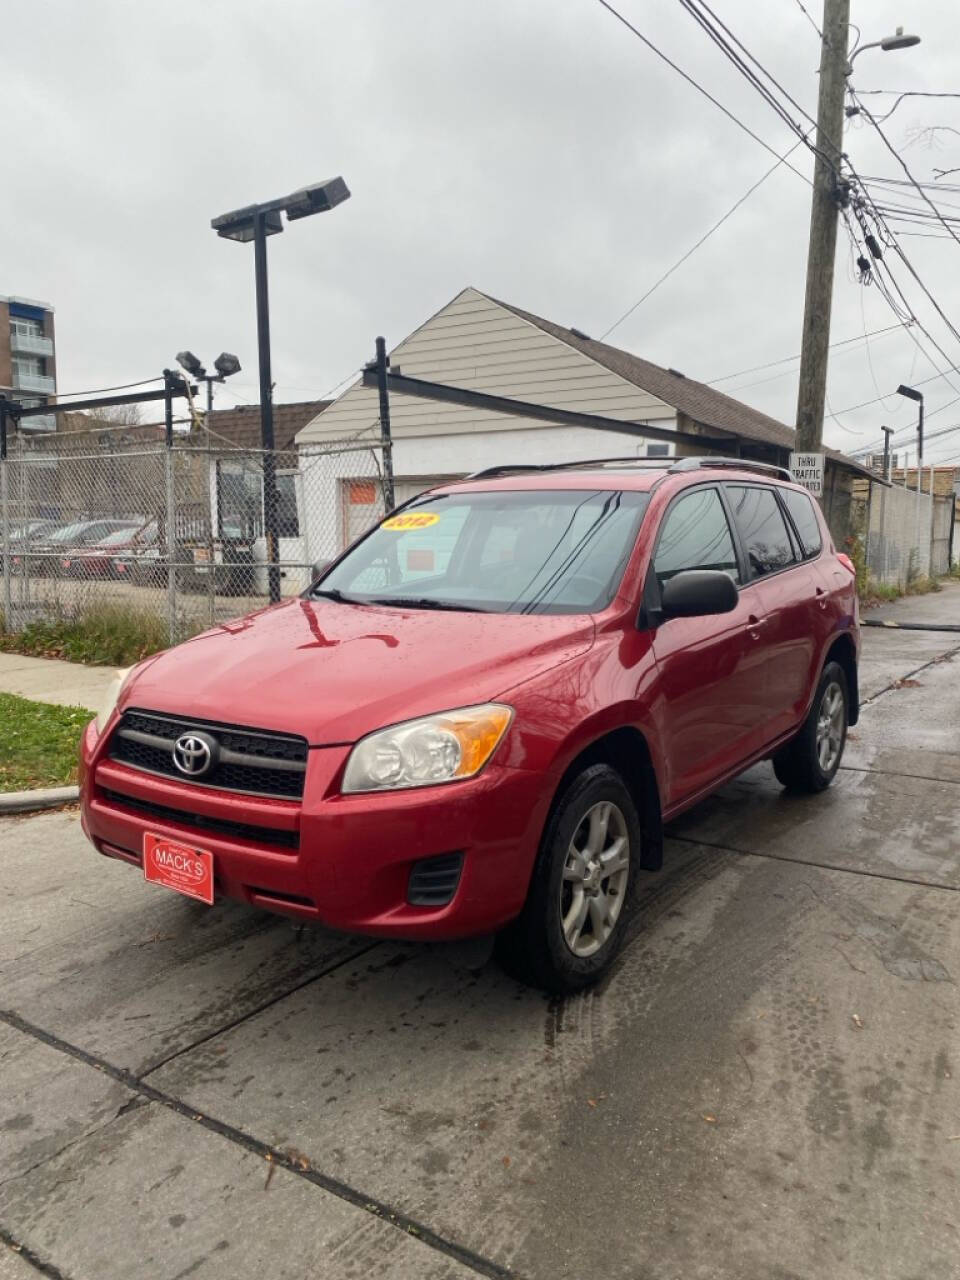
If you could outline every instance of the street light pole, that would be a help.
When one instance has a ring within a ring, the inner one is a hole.
[[[920,554],[920,515],[922,484],[923,451],[924,403],[924,394],[912,387],[901,384],[897,389],[897,394],[901,395],[918,403],[917,442],[917,482],[915,512],[915,547],[917,571],[919,574]],[[908,485],[908,477],[905,469],[905,485]]]
[[[279,541],[277,530],[277,505],[275,443],[273,418],[271,358],[265,212],[259,209],[254,217],[255,280],[261,423],[261,440],[263,452],[262,478],[263,482],[264,528],[268,569],[268,587],[270,604],[278,603],[280,599]]]
[[[269,596],[271,605],[280,601],[280,572],[278,560],[278,504],[276,488],[276,465],[273,417],[266,246],[266,236],[284,231],[283,212],[289,222],[330,210],[350,197],[350,192],[341,176],[301,189],[287,196],[236,210],[213,219],[211,225],[219,236],[243,242],[254,241],[261,419],[261,439],[263,451],[263,481],[264,527],[267,549]]]

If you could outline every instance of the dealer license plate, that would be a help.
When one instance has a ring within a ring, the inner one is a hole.
[[[211,905],[214,901],[213,856],[212,852],[187,845],[167,837],[148,832],[143,835],[143,869],[145,879],[149,882],[161,885]]]

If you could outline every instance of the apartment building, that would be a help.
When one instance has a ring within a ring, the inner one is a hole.
[[[53,306],[25,298],[0,296],[0,392],[28,407],[46,404],[54,400],[56,395],[56,374]],[[24,419],[23,431],[53,431],[56,427],[55,414],[46,414]]]

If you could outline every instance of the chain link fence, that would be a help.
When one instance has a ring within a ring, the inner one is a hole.
[[[34,622],[97,617],[140,627],[149,644],[180,641],[211,626],[301,592],[309,583],[315,563],[330,560],[383,514],[386,508],[382,444],[378,437],[330,442],[303,450],[274,451],[238,448],[205,432],[175,437],[173,443],[133,430],[13,438],[0,468],[0,554],[2,558],[2,622],[7,631],[20,631]]]

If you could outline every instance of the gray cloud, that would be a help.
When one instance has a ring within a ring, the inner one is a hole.
[[[252,251],[213,236],[211,216],[336,173],[346,176],[354,198],[331,214],[295,225],[270,242],[272,322],[279,399],[317,397],[369,357],[378,331],[395,343],[467,283],[595,335],[603,331],[769,167],[771,157],[662,64],[593,0],[278,0],[271,6],[240,1],[37,0],[5,14],[8,187],[1,211],[3,291],[48,299],[56,305],[61,388],[68,392],[152,375],[186,344],[209,360],[222,348],[237,351],[245,365],[234,394],[252,400],[256,394]],[[709,379],[799,350],[810,189],[782,168],[610,339],[649,358]],[[866,53],[856,67],[859,87],[951,89],[957,84],[953,8],[946,0],[877,1],[854,7],[869,40],[907,20],[925,39],[920,48],[899,54]],[[780,152],[791,144],[788,132],[672,0],[620,0],[629,17]],[[727,0],[722,15],[802,105],[815,111],[818,41],[795,0]],[[840,241],[832,337],[841,340],[894,322],[881,297],[850,280],[847,246]],[[909,255],[960,328],[959,244],[905,238]],[[905,333],[876,338],[870,347],[879,390],[934,372]],[[836,411],[878,394],[863,346],[835,355],[829,400]],[[831,423],[826,438],[840,448],[870,442],[883,422],[906,428],[913,409],[895,398],[842,417],[855,436]],[[889,122],[890,138],[901,148],[923,124],[959,123],[956,103],[913,100]],[[789,422],[795,410],[796,378],[789,375],[744,388],[742,397]],[[861,173],[897,172],[867,125],[850,128],[846,146]],[[920,178],[960,158],[960,139],[945,134],[942,153],[912,142],[905,155]],[[914,288],[913,305],[954,360],[960,349]],[[928,384],[930,411],[960,393],[960,375],[954,393],[943,380]],[[960,421],[960,403],[931,420],[931,429]],[[960,432],[942,442],[940,456],[960,452]],[[728,390],[779,371],[723,383]]]

